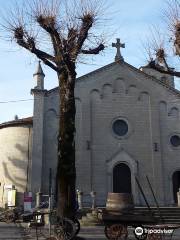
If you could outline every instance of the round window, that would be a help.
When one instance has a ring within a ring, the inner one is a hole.
[[[172,137],[171,135],[170,141],[172,145],[172,146],[176,147],[180,146],[180,137],[177,135],[173,135]]]
[[[113,123],[112,127],[113,131],[116,135],[121,137],[122,136],[126,135],[128,131],[128,126],[127,122],[121,119],[117,119],[119,120],[115,120]]]

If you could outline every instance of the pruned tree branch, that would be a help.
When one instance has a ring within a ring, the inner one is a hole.
[[[41,27],[50,35],[54,50],[55,58],[56,62],[58,63],[62,61],[63,59],[62,42],[59,34],[56,28],[56,20],[55,16],[44,16],[40,14],[39,16],[36,16],[36,19],[40,26]]]
[[[57,173],[56,177],[57,183],[57,215],[74,219],[76,212],[75,206],[76,198],[75,190],[76,188],[75,147],[75,118],[76,110],[74,93],[76,78],[76,65],[79,54],[97,54],[105,48],[102,41],[97,41],[97,36],[91,34],[90,30],[95,22],[97,14],[92,3],[95,2],[96,6],[101,9],[98,3],[102,1],[90,0],[77,0],[69,1],[70,5],[70,16],[66,8],[66,1],[54,0],[24,0],[25,2],[30,1],[25,15],[19,18],[19,15],[15,14],[6,21],[7,25],[6,30],[13,34],[13,40],[15,40],[18,45],[34,54],[37,58],[41,59],[44,63],[57,72],[59,87],[59,125],[58,148],[57,154],[58,158],[57,165]],[[93,48],[90,46],[94,45],[93,39],[98,42],[97,47]],[[63,2],[62,8],[58,8],[59,4]],[[71,7],[73,2],[75,3],[75,8]],[[44,38],[47,39],[46,46],[44,43]],[[33,34],[35,30],[38,34]]]
[[[18,45],[26,49],[34,54],[39,58],[47,65],[57,72],[58,72],[58,68],[50,61],[54,61],[54,57],[47,53],[41,50],[37,49],[35,43],[35,39],[33,37],[29,36],[27,32],[25,32],[23,28],[21,26],[14,29],[14,38],[15,38]]]
[[[148,66],[155,70],[156,70],[162,73],[167,74],[178,77],[180,77],[180,72],[176,71],[175,71],[172,69],[168,67],[168,69],[166,70],[162,68],[157,66],[155,63],[155,61],[150,61],[152,62],[149,62]]]
[[[179,59],[180,55],[180,4],[179,0],[167,0],[166,2],[167,6],[166,10],[163,12],[164,14],[165,19],[167,28],[164,29],[164,31],[157,29],[157,27],[153,27],[150,32],[151,36],[148,40],[149,44],[148,45],[149,58],[149,62],[148,66],[157,71],[164,74],[168,74],[175,77],[180,77],[180,73],[179,69],[175,70],[175,68],[170,67],[167,61],[168,57],[172,55],[177,56]],[[169,46],[169,43],[173,44]]]
[[[78,55],[81,50],[82,47],[84,43],[88,36],[88,33],[94,22],[94,17],[92,13],[88,13],[84,15],[81,19],[82,23],[79,31],[76,49],[76,55]]]
[[[102,44],[99,45],[99,46],[93,49],[89,48],[91,49],[87,50],[83,49],[85,50],[81,50],[81,53],[86,54],[99,54],[99,52],[105,49],[105,46]]]

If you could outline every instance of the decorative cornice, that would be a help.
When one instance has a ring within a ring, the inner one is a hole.
[[[110,68],[114,65],[114,66],[118,64],[123,65],[124,62],[120,61],[116,62],[114,62],[104,66],[95,70],[80,77],[75,80],[78,82],[84,80],[84,78],[88,78],[93,75],[98,74],[96,73],[102,72],[109,69]]]
[[[180,97],[180,91],[179,91],[173,87],[161,80],[156,78],[156,77],[150,75],[144,72],[139,69],[138,69],[131,65],[127,63],[124,64],[126,65],[135,71],[141,74],[142,74],[147,78],[151,79],[151,80],[156,82],[160,84],[161,85],[162,85],[168,89],[168,90],[172,92],[179,97]]]
[[[44,95],[44,96],[50,91],[46,90],[42,89],[44,90],[41,89],[35,88],[30,90],[32,91],[30,92],[32,96],[33,95]]]
[[[166,88],[166,89],[174,94],[178,97],[180,97],[180,91],[179,91],[173,87],[167,84],[163,81],[153,76],[151,76],[148,74],[140,70],[124,61],[117,61],[119,62],[114,62],[102,67],[84,75],[76,79],[76,82],[84,81],[85,79],[90,77],[100,72],[107,70],[113,66],[118,65],[124,65],[128,67],[134,71],[140,74],[142,74],[147,78],[161,85]],[[58,91],[58,87],[52,89],[48,91],[47,90],[47,94],[49,94],[53,92]]]
[[[121,62],[113,62],[109,64],[95,70],[82,76],[77,78],[76,81],[77,82],[82,81],[86,78],[88,78],[100,72],[104,71],[108,69],[114,65],[123,63]],[[48,90],[48,94],[54,92],[54,91],[58,91],[59,87],[55,87],[55,88]]]

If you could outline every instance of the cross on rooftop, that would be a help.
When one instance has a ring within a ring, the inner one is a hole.
[[[124,59],[122,55],[121,56],[120,48],[125,48],[125,44],[120,42],[120,39],[119,38],[115,39],[118,41],[116,43],[112,43],[112,47],[116,47],[117,49],[116,56],[115,57],[115,61],[119,61],[119,60],[123,61]]]

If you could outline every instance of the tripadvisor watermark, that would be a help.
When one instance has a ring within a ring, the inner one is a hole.
[[[134,231],[134,236],[135,234],[136,239],[140,240],[144,240],[146,239],[148,235],[152,234],[156,235],[154,234],[163,234],[161,235],[167,234],[171,234],[173,233],[173,229],[157,228],[146,228],[141,226],[137,226],[139,227],[136,227]]]

